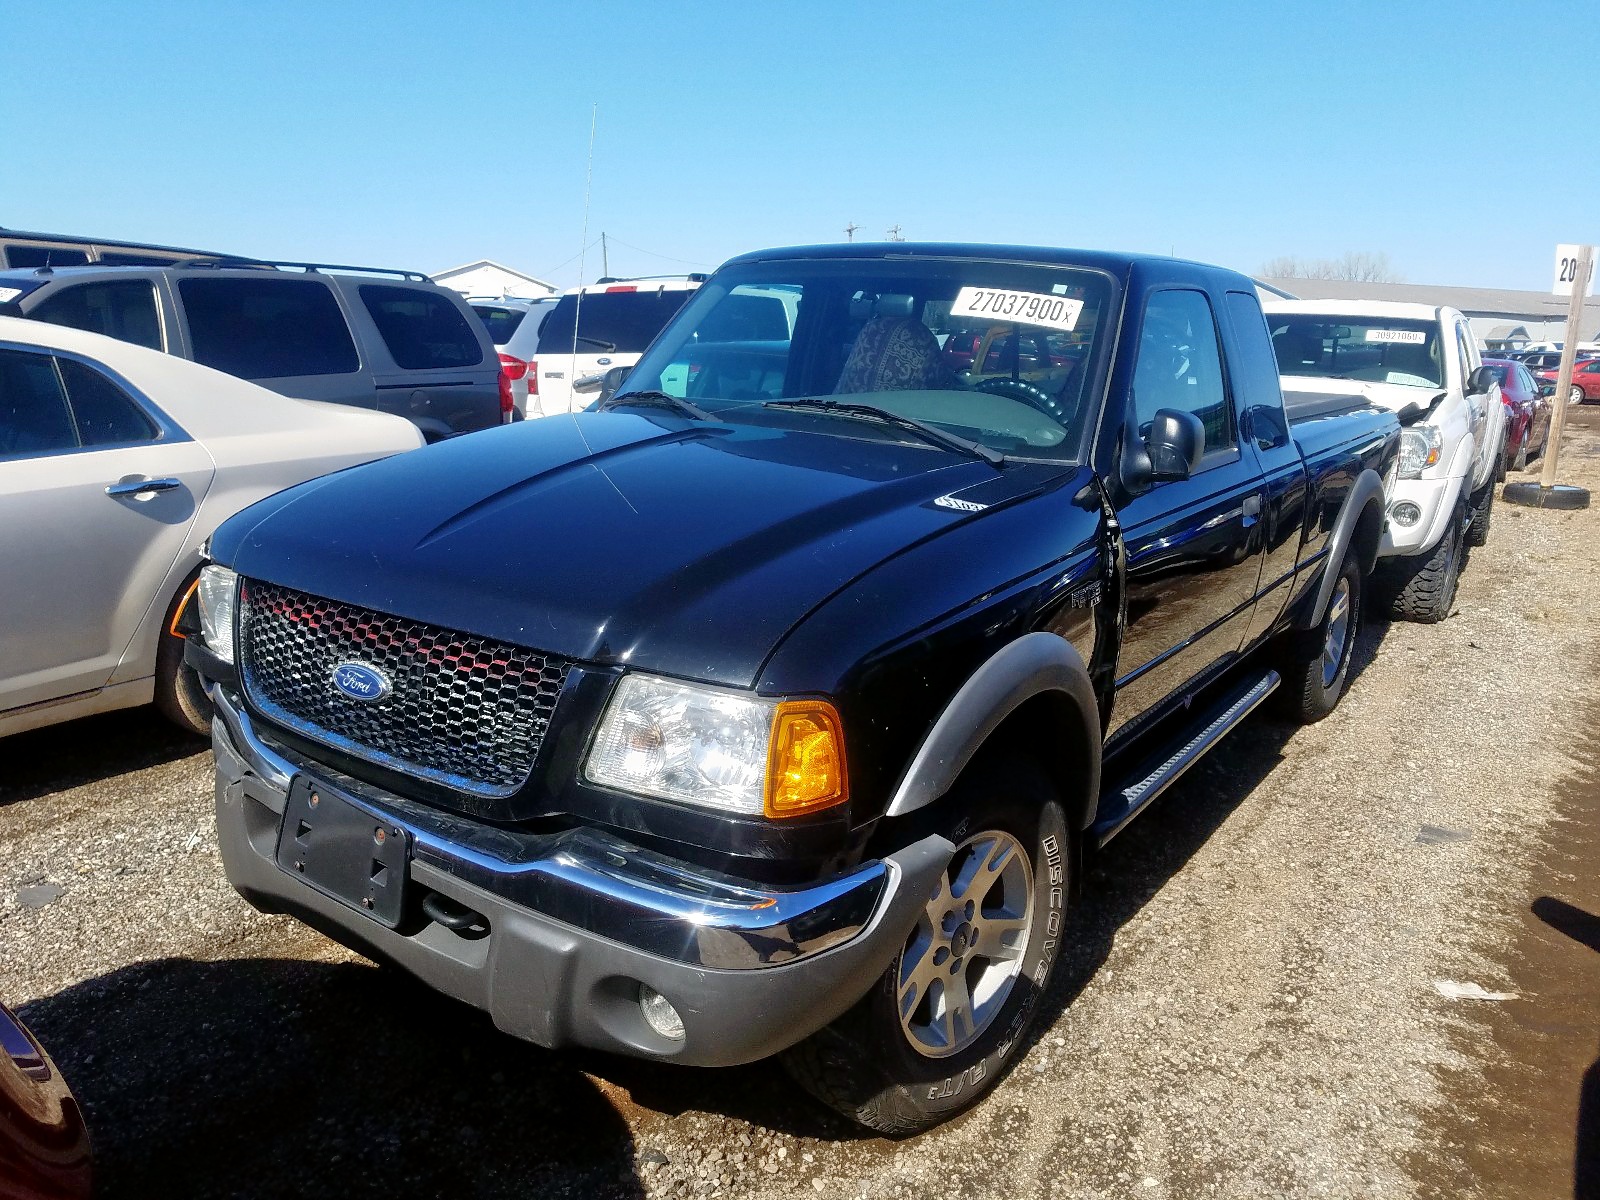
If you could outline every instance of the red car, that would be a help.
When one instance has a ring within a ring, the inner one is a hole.
[[[1571,388],[1568,398],[1569,403],[1582,403],[1586,401],[1600,401],[1600,358],[1591,358],[1575,362]],[[1557,384],[1559,371],[1554,368],[1535,372],[1535,378],[1542,383]]]
[[[87,1132],[79,1106],[50,1058],[18,1020],[0,1004],[0,1200],[85,1200],[90,1194],[90,1150]]]
[[[1530,459],[1541,456],[1546,449],[1551,411],[1549,399],[1541,395],[1533,374],[1521,362],[1496,358],[1483,358],[1483,364],[1489,368],[1500,386],[1502,398],[1507,408],[1507,436],[1505,450],[1505,469],[1523,470]]]

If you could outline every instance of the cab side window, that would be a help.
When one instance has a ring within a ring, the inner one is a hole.
[[[79,445],[78,436],[54,359],[48,355],[0,349],[0,460],[29,457],[76,449]]]
[[[1237,441],[1232,410],[1225,385],[1216,322],[1207,296],[1198,290],[1177,289],[1154,292],[1147,301],[1134,371],[1133,400],[1138,428],[1143,435],[1158,409],[1174,409],[1195,414],[1205,428],[1204,455],[1236,447]]]
[[[1456,338],[1459,363],[1461,386],[1465,389],[1473,368],[1472,359],[1472,354],[1469,344],[1469,336],[1465,326],[1458,322],[1456,326]]]

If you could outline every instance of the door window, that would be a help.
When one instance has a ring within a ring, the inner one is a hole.
[[[36,319],[100,334],[158,350],[163,348],[153,283],[147,280],[130,279],[79,284],[60,289],[28,313]]]
[[[1467,386],[1472,370],[1472,352],[1469,345],[1469,340],[1465,326],[1458,323],[1456,327],[1457,345],[1461,383],[1464,390]]]
[[[319,280],[270,278],[188,278],[179,281],[179,290],[187,319],[195,361],[247,380],[353,373],[360,369],[359,359],[347,323],[329,286]]]
[[[1224,380],[1215,320],[1206,294],[1194,289],[1158,290],[1147,301],[1134,371],[1133,400],[1139,430],[1143,435],[1158,410],[1170,408],[1195,414],[1205,428],[1204,453],[1208,455],[1237,446],[1234,421]]]
[[[160,430],[139,405],[116,384],[94,368],[75,360],[59,359],[59,368],[77,424],[81,444],[86,447],[119,446],[151,441],[159,436]]]
[[[0,460],[61,452],[78,448],[78,437],[54,361],[51,356],[21,351],[0,350]]]
[[[483,362],[483,351],[476,333],[449,297],[420,289],[380,285],[360,285],[359,293],[395,363],[403,369],[443,369],[475,365]]]

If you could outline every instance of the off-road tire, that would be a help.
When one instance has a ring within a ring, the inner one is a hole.
[[[968,1045],[945,1057],[933,1057],[916,1048],[902,1025],[897,999],[901,962],[916,934],[908,930],[908,944],[866,995],[844,1015],[783,1055],[785,1068],[806,1091],[841,1114],[882,1135],[900,1138],[930,1128],[969,1108],[988,1092],[1024,1052],[1028,1031],[1038,1014],[1058,952],[1064,909],[1072,888],[1073,844],[1058,793],[1038,764],[1025,756],[1010,753],[976,759],[945,798],[903,822],[909,827],[899,836],[913,839],[938,831],[956,846],[989,830],[1008,834],[1026,849],[1032,882],[1032,907],[1020,967],[991,1017]]]
[[[1463,509],[1459,500],[1448,529],[1431,554],[1414,569],[1409,566],[1414,559],[1401,560],[1395,570],[1412,572],[1404,576],[1391,605],[1392,616],[1421,623],[1438,623],[1448,617],[1455,599],[1461,566]]]
[[[1278,692],[1280,710],[1288,717],[1306,725],[1320,720],[1332,712],[1342,697],[1348,681],[1355,644],[1361,628],[1364,581],[1357,558],[1352,554],[1345,557],[1326,610],[1316,628],[1289,634],[1279,659],[1283,682]],[[1330,663],[1331,634],[1342,619],[1342,632]],[[1339,611],[1342,592],[1343,612]]]
[[[183,599],[190,591],[187,583],[164,617],[156,658],[154,684],[154,702],[159,712],[179,727],[198,736],[210,737],[214,708],[197,673],[183,662],[185,640],[171,633],[172,622]]]
[[[1484,493],[1472,510],[1472,519],[1463,539],[1468,547],[1480,547],[1486,544],[1489,534],[1496,491],[1495,481],[1491,480],[1484,488]]]

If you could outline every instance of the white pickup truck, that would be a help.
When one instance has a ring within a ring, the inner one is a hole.
[[[1380,555],[1390,560],[1394,615],[1428,623],[1443,620],[1451,611],[1465,545],[1481,545],[1487,538],[1495,490],[1502,471],[1507,419],[1498,386],[1482,361],[1466,318],[1454,308],[1379,301],[1279,300],[1264,304],[1287,401],[1299,396],[1355,395],[1398,414],[1403,426],[1398,476],[1389,489]]]

